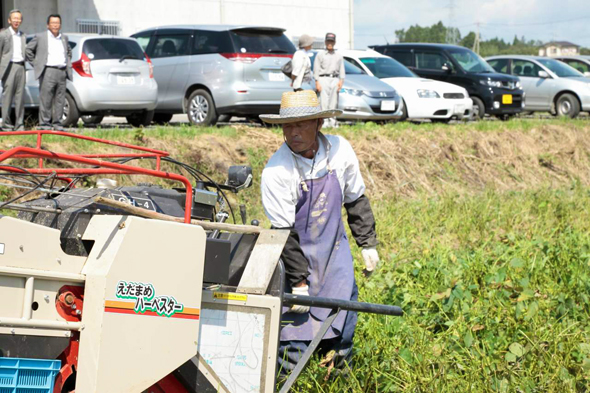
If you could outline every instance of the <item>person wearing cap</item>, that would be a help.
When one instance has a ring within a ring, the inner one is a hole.
[[[314,78],[316,82],[316,89],[320,96],[320,101],[322,110],[336,109],[338,104],[338,94],[343,85],[345,77],[344,57],[334,49],[336,41],[336,35],[333,33],[327,33],[325,39],[326,51],[320,51],[317,55],[314,62]],[[327,119],[327,126],[337,127],[336,119]]]
[[[9,12],[8,22],[9,27],[0,33],[0,78],[2,85],[2,117],[3,121],[2,128],[3,131],[19,130],[24,130],[24,95],[26,78],[25,61],[26,35],[18,29],[22,22],[22,14],[20,10],[16,9]],[[11,122],[10,116],[13,103],[15,110],[15,121]]]
[[[349,142],[341,136],[325,135],[320,132],[324,120],[342,114],[340,110],[322,110],[316,94],[311,90],[283,93],[279,115],[260,115],[264,122],[282,125],[285,141],[269,160],[262,173],[261,182],[261,193],[264,210],[273,228],[289,230],[290,234],[281,257],[284,263],[287,281],[285,291],[297,295],[356,301],[359,296],[354,274],[353,259],[341,214],[343,204],[347,213],[347,221],[365,262],[364,275],[371,275],[379,261],[375,221],[369,201],[365,194],[365,187],[356,155]],[[279,352],[279,366],[282,374],[293,369],[332,310],[317,307],[293,306],[283,310]],[[329,352],[334,356],[325,360],[340,369],[350,362],[357,316],[355,312],[340,311],[317,348],[322,356]]]
[[[293,55],[292,64],[292,86],[295,92],[296,91],[302,90],[302,83],[310,83],[312,78],[311,67],[310,52],[314,39],[310,36],[304,33],[299,39],[299,50]]]

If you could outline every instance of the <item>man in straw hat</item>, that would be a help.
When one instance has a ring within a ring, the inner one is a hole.
[[[273,227],[290,230],[290,235],[282,255],[288,282],[286,290],[298,295],[306,295],[345,300],[357,300],[358,292],[354,276],[353,259],[341,216],[342,204],[346,208],[350,229],[357,243],[362,249],[366,275],[372,274],[379,261],[375,223],[356,155],[348,141],[339,136],[325,135],[320,132],[324,119],[341,114],[340,110],[321,110],[316,94],[310,90],[283,93],[279,115],[260,115],[261,119],[268,123],[282,125],[285,142],[271,158],[262,173],[261,186],[263,207]],[[280,340],[279,362],[282,372],[292,370],[330,313],[330,309],[311,307],[296,306],[284,310]],[[332,324],[318,348],[321,354],[332,353],[331,364],[341,368],[351,360],[353,339],[357,318],[356,313],[341,311]]]

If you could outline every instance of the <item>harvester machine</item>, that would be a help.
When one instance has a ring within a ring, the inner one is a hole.
[[[276,386],[278,342],[282,307],[298,304],[330,308],[332,312],[298,366],[283,385],[282,391],[289,390],[313,353],[331,321],[341,309],[401,316],[399,307],[309,297],[298,297],[284,292],[284,272],[280,257],[289,231],[264,229],[255,222],[249,225],[244,205],[237,209],[242,224],[235,224],[235,212],[227,196],[252,184],[252,170],[244,166],[230,167],[227,180],[221,185],[193,167],[173,159],[165,151],[57,131],[21,131],[0,134],[0,141],[7,142],[10,137],[31,138],[31,147],[17,146],[0,152],[0,214],[0,392],[154,392],[273,392]],[[111,146],[118,153],[80,154],[57,153],[43,148],[44,139],[75,138],[83,147],[91,143]],[[159,179],[130,186],[118,186],[113,175]],[[158,184],[178,183],[178,188],[165,188]]]

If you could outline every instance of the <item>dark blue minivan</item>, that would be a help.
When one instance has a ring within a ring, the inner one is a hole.
[[[474,118],[483,117],[485,113],[506,119],[524,110],[524,94],[518,77],[498,73],[484,60],[474,52],[464,47],[442,44],[407,43],[403,44],[380,45],[370,47],[378,52],[396,59],[421,77],[452,83],[465,88],[474,102],[473,113]]]

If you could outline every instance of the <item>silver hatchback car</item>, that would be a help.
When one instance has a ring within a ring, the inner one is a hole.
[[[284,35],[284,29],[278,28],[229,25],[183,25],[157,27],[133,34],[154,63],[154,74],[160,89],[154,121],[160,123],[168,122],[174,114],[187,113],[189,121],[195,125],[215,125],[220,115],[234,115],[256,118],[263,113],[278,113],[282,93],[291,89],[289,80],[281,71],[281,67],[292,58],[295,48],[291,41]]]
[[[564,116],[574,118],[582,111],[590,112],[590,78],[586,78],[583,74],[563,62],[545,57],[509,55],[486,57],[487,62],[498,72],[519,76],[523,89],[526,93],[525,106],[527,111],[549,111],[555,115]]]
[[[157,84],[153,76],[153,67],[136,40],[126,37],[95,35],[68,34],[72,55],[73,81],[67,81],[66,99],[62,121],[64,126],[71,126],[77,124],[80,116],[85,123],[100,123],[105,115],[118,116],[125,116],[130,124],[136,126],[147,125],[151,123],[157,100]],[[25,99],[25,109],[35,111],[39,106],[39,86],[31,66],[27,63]]]

